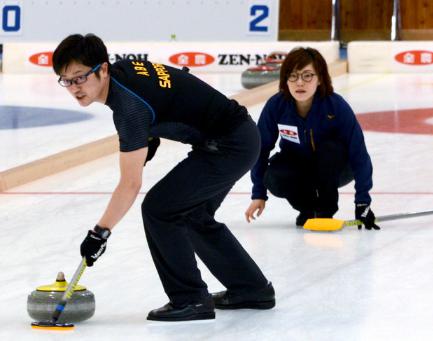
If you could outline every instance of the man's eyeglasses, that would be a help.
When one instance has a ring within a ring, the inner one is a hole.
[[[65,87],[69,87],[73,85],[74,84],[79,85],[85,83],[87,80],[88,76],[97,71],[101,66],[101,64],[99,64],[92,68],[91,70],[84,74],[70,79],[66,79],[61,77],[58,79],[58,83],[62,86]]]
[[[288,77],[288,81],[291,82],[297,82],[300,76],[302,80],[306,82],[311,82],[313,78],[316,74],[306,71],[307,72],[299,73],[290,73]]]

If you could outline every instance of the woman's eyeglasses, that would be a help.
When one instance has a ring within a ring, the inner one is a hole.
[[[78,85],[82,84],[86,82],[88,77],[89,76],[93,73],[97,71],[101,66],[101,64],[99,64],[93,68],[88,72],[80,76],[75,77],[70,79],[62,78],[61,76],[58,80],[58,82],[61,86],[65,87],[69,87],[73,85],[74,84]]]
[[[307,72],[299,73],[290,73],[288,77],[288,81],[290,82],[294,82],[298,81],[299,77],[305,82],[311,82],[313,78],[316,74],[306,71]]]

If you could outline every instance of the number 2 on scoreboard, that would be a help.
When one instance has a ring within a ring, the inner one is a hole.
[[[250,16],[254,18],[250,21],[249,30],[252,32],[268,32],[268,25],[263,24],[262,22],[269,17],[269,7],[265,5],[253,5],[250,9]]]

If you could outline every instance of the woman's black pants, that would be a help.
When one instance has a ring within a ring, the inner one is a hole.
[[[274,196],[287,199],[293,208],[301,212],[308,213],[313,213],[320,217],[332,217],[338,210],[338,188],[344,186],[353,180],[353,174],[347,160],[347,152],[344,147],[334,142],[326,142],[311,155],[313,156],[308,157],[294,153],[280,152],[274,155],[269,161],[269,165],[264,177],[264,183],[267,188]]]

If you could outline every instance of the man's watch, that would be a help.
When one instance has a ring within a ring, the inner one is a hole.
[[[110,229],[104,227],[98,226],[100,225],[95,225],[94,230],[100,237],[104,239],[108,239],[108,238],[111,234],[111,233]]]

